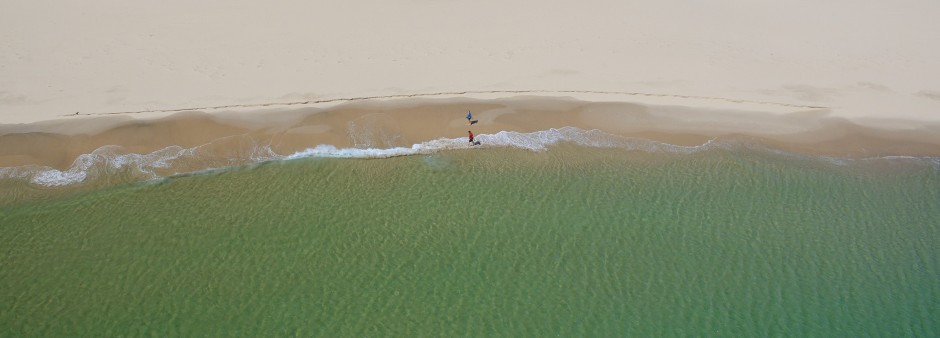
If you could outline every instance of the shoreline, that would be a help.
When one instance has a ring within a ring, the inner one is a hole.
[[[146,154],[166,146],[193,147],[237,134],[275,143],[283,153],[321,144],[344,146],[407,146],[439,137],[463,137],[458,111],[469,109],[493,117],[475,133],[510,131],[529,132],[567,126],[688,146],[715,137],[747,138],[789,151],[850,156],[935,155],[940,131],[940,84],[930,75],[940,68],[940,51],[927,32],[936,27],[937,2],[881,3],[859,6],[803,0],[781,4],[722,1],[706,4],[668,3],[657,1],[590,3],[483,2],[319,3],[291,0],[273,4],[246,2],[237,6],[215,0],[199,3],[172,1],[158,5],[107,0],[56,4],[16,0],[0,3],[0,69],[0,167],[35,164],[65,169],[78,157],[106,145],[118,145],[124,153]],[[374,143],[348,135],[349,122],[368,132],[374,129],[396,138]],[[424,104],[434,107],[434,116],[425,106],[414,113],[402,108]]]
[[[106,146],[118,146],[122,154],[147,154],[171,146],[190,148],[239,137],[270,145],[271,150],[280,155],[287,155],[320,145],[330,145],[339,148],[377,148],[407,147],[436,139],[465,137],[468,126],[464,116],[469,109],[480,122],[471,127],[475,134],[493,134],[501,131],[527,133],[565,127],[599,131],[620,137],[644,139],[680,146],[696,146],[713,139],[742,139],[785,151],[814,155],[854,158],[886,156],[940,156],[940,124],[900,120],[881,128],[830,115],[827,110],[775,105],[763,106],[761,111],[728,108],[748,106],[726,104],[706,108],[610,101],[584,101],[568,97],[521,96],[509,98],[486,99],[465,97],[441,98],[371,99],[326,105],[281,109],[206,112],[188,111],[150,118],[136,118],[125,115],[57,120],[25,125],[0,125],[0,167],[36,165],[65,170],[80,156]],[[220,150],[237,151],[242,145],[213,145]]]
[[[81,118],[29,125],[29,131],[21,125],[0,125],[0,189],[9,192],[0,197],[0,205],[22,203],[125,184],[300,158],[334,157],[347,158],[383,158],[470,150],[466,133],[469,128],[483,144],[479,151],[517,150],[538,152],[571,149],[618,149],[637,159],[651,159],[663,154],[718,154],[728,151],[745,154],[785,154],[808,155],[824,162],[843,164],[858,160],[881,159],[906,162],[911,158],[935,166],[940,163],[940,125],[903,120],[879,129],[860,125],[846,119],[830,116],[825,110],[761,111],[707,109],[668,105],[582,101],[571,98],[526,96],[500,99],[430,98],[355,101],[323,107],[218,112],[183,112],[160,118],[143,119],[120,116]],[[468,109],[479,123],[469,126],[465,117]]]

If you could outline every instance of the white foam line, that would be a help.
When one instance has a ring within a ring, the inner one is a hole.
[[[564,142],[571,142],[579,145],[592,147],[609,148],[622,147],[631,140],[593,130],[587,131],[572,127],[564,127],[528,133],[523,133],[508,131],[502,131],[495,134],[481,134],[476,136],[476,140],[481,141],[481,148],[492,147],[510,147],[535,151],[545,151],[550,146]],[[447,150],[472,148],[467,139],[463,138],[443,138],[412,145],[411,147],[380,148],[338,148],[332,145],[319,145],[313,148],[309,148],[284,157],[284,159],[292,159],[312,157],[351,158],[383,158],[421,154],[427,154]]]
[[[644,139],[628,138],[605,133],[598,130],[584,130],[572,127],[565,127],[526,133],[503,131],[493,134],[481,134],[476,137],[483,145],[475,147],[470,145],[466,138],[443,138],[415,144],[410,147],[378,148],[338,148],[332,145],[323,144],[288,155],[277,155],[269,145],[260,145],[250,139],[252,148],[247,151],[236,149],[234,157],[220,158],[215,154],[201,150],[212,143],[191,148],[171,146],[146,154],[120,154],[121,147],[115,146],[103,146],[88,154],[80,155],[67,170],[60,170],[43,166],[27,166],[0,168],[0,179],[25,179],[34,184],[47,187],[58,187],[72,185],[117,173],[126,172],[139,179],[153,179],[164,177],[158,174],[159,169],[183,168],[186,172],[175,172],[169,176],[221,169],[227,167],[276,160],[288,160],[313,157],[336,158],[384,158],[434,153],[447,150],[504,147],[523,149],[533,151],[546,151],[552,146],[561,143],[570,143],[585,147],[622,149],[630,151],[665,152],[688,154],[719,148],[743,148],[779,154],[793,154],[759,145],[732,140],[711,139],[700,145],[682,146]],[[940,157],[885,156],[873,158],[859,159],[864,161],[881,160],[904,160],[927,161],[940,168]],[[815,157],[839,165],[845,165],[859,160],[834,157]]]

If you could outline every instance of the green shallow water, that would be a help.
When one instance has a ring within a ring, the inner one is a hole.
[[[940,170],[928,165],[888,161],[837,166],[823,161],[745,151],[713,150],[692,155],[656,154],[561,146],[543,153],[504,149],[484,149],[382,159],[308,159],[278,162],[113,188],[0,209],[0,336],[220,336],[821,336],[940,336]]]

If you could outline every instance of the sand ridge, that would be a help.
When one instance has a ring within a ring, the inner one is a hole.
[[[526,94],[547,94],[551,95],[566,94],[582,95],[587,94],[614,95],[631,97],[635,96],[687,100],[703,100],[723,102],[735,104],[751,104],[767,106],[775,106],[791,108],[820,109],[825,109],[829,107],[821,106],[803,105],[774,102],[742,100],[718,97],[711,97],[669,94],[580,90],[492,90],[488,91],[467,91],[423,93],[371,96],[298,101],[224,105],[218,106],[180,108],[167,109],[109,112],[77,112],[60,116],[63,117],[103,116],[118,115],[132,115],[143,114],[147,117],[158,115],[191,111],[209,112],[229,109],[251,109],[272,107],[281,108],[292,106],[300,106],[369,100],[396,99],[430,97],[447,97],[451,96],[472,97],[479,95],[493,94],[510,96]]]

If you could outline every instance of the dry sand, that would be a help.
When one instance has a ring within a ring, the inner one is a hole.
[[[77,112],[88,114],[192,108],[421,93],[504,90],[585,90],[661,94],[675,105],[697,107],[704,103],[684,98],[690,96],[829,107],[834,116],[856,119],[879,118],[940,121],[940,49],[934,40],[940,28],[940,2],[928,0],[876,1],[748,1],[726,0],[692,3],[684,1],[437,1],[433,0],[320,2],[292,0],[274,2],[205,0],[197,2],[173,0],[150,3],[107,0],[68,2],[42,0],[12,0],[0,2],[0,123],[26,123],[54,119]],[[621,97],[616,99],[632,103],[638,97]]]

